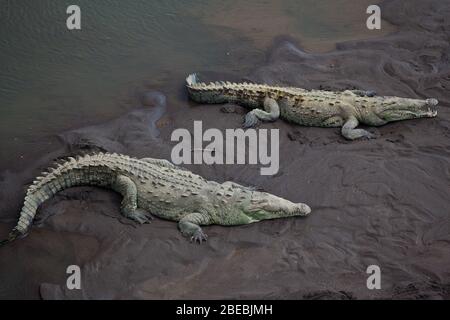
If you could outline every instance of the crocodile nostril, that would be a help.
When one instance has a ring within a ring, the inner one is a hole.
[[[438,100],[433,98],[430,98],[426,100],[427,105],[432,106],[436,106],[438,104]]]
[[[300,204],[297,204],[299,212],[300,212],[304,215],[308,215],[311,211],[311,208],[307,205],[302,203],[298,203]]]

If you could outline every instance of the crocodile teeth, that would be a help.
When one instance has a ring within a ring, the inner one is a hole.
[[[436,110],[434,111],[429,108],[428,109],[427,115],[431,117],[435,117],[437,115],[437,111]]]

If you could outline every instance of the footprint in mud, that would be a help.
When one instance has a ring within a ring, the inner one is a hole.
[[[304,128],[304,130],[299,130],[295,129],[287,133],[287,136],[289,140],[294,142],[298,142],[303,145],[307,145],[311,147],[324,146],[331,144],[338,143],[345,143],[346,141],[341,137],[340,133],[335,135],[329,135],[329,130],[327,131],[327,135],[317,135],[306,133],[305,134],[305,130],[310,132],[309,128]],[[316,127],[312,129],[317,129]]]
[[[34,224],[38,226],[42,225],[45,221],[51,217],[59,214],[64,211],[64,202],[69,201],[77,201],[78,203],[77,207],[81,210],[88,210],[89,204],[95,202],[93,201],[98,201],[98,197],[94,191],[94,189],[90,187],[75,187],[65,190],[61,191],[53,197],[42,204],[38,209],[38,213],[36,216]]]
[[[85,299],[88,298],[84,296],[82,290],[68,290],[59,285],[47,283],[43,283],[39,285],[39,292],[41,299],[46,300],[70,300],[72,299],[77,300]]]
[[[303,295],[304,300],[305,299],[312,300],[352,300],[356,299],[353,295],[352,293],[344,291],[339,291],[335,292],[327,290],[323,291],[313,292]]]
[[[233,113],[237,114],[244,115],[247,113],[247,110],[244,108],[240,106],[231,104],[226,104],[219,110],[223,113]]]
[[[411,283],[407,285],[402,287],[398,286],[394,287],[393,292],[393,299],[437,299],[439,298],[448,299],[450,295],[450,283],[446,284],[440,284],[434,281],[427,283]]]

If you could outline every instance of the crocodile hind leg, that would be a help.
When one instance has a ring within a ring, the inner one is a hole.
[[[341,132],[344,137],[349,140],[353,140],[364,137],[369,139],[374,138],[375,138],[374,134],[371,133],[363,129],[354,129],[358,126],[359,122],[354,116],[350,116],[347,120],[342,127],[342,128]]]
[[[135,184],[128,176],[118,175],[113,185],[112,184],[112,189],[121,194],[123,197],[121,204],[121,212],[124,216],[137,222],[141,224],[149,222],[152,218],[151,214],[144,210],[137,208],[137,189]]]
[[[280,109],[278,104],[276,100],[272,99],[273,98],[266,97],[264,101],[264,110],[259,109],[255,109],[246,114],[243,126],[244,128],[248,128],[256,126],[259,120],[264,121],[274,121],[278,119],[280,115]]]
[[[186,215],[179,221],[178,226],[182,234],[186,236],[190,237],[191,241],[196,242],[202,243],[202,241],[207,241],[207,236],[201,229],[200,225],[207,225],[211,224],[209,216],[204,214],[198,213],[191,213]]]

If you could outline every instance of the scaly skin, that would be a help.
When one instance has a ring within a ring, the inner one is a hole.
[[[123,195],[121,210],[123,215],[140,223],[147,223],[153,215],[169,220],[178,221],[179,230],[194,241],[203,242],[207,237],[199,226],[215,224],[228,226],[247,224],[267,219],[308,215],[311,210],[306,204],[294,203],[268,193],[255,191],[232,182],[219,183],[206,180],[200,176],[178,167],[165,160],[148,158],[138,159],[118,154],[99,153],[76,158],[71,158],[37,178],[28,189],[18,223],[7,239],[1,243],[6,243],[26,234],[31,226],[38,207],[45,201],[61,190],[75,186],[89,185],[109,188]]]
[[[342,127],[341,133],[346,138],[350,140],[364,137],[373,139],[374,135],[365,130],[355,128],[360,124],[372,126],[380,126],[389,122],[410,119],[426,117],[435,117],[438,113],[433,109],[439,102],[435,99],[428,99],[424,100],[394,97],[377,96],[371,91],[348,90],[341,92],[336,92],[317,90],[308,90],[292,87],[280,87],[256,84],[242,83],[218,82],[207,84],[198,81],[196,74],[191,74],[186,79],[188,92],[191,99],[199,103],[215,104],[220,103],[235,103],[253,109],[245,116],[244,127],[253,127],[260,121],[275,121],[280,117],[291,122],[305,126],[332,127]]]

